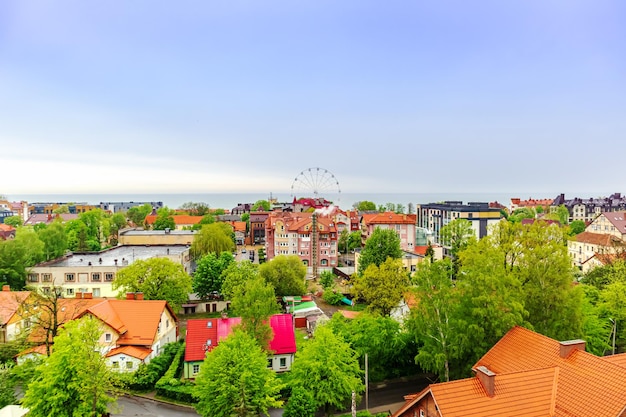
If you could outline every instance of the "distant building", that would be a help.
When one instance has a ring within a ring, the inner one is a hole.
[[[160,201],[156,202],[129,202],[99,202],[99,208],[105,211],[108,211],[112,213],[125,212],[134,207],[138,207],[146,205],[146,204],[150,206],[154,209],[158,209],[163,207],[163,202]]]
[[[561,194],[554,199],[550,209],[554,211],[561,205],[565,206],[568,210],[569,214],[569,221],[581,220],[587,223],[591,221],[604,212],[626,211],[626,197],[622,197],[620,193],[615,193],[608,197],[592,198],[582,198],[576,197],[572,199],[566,199],[564,194]]]
[[[145,245],[191,245],[198,231],[192,230],[146,230],[138,228],[132,228],[128,229],[120,230],[118,238],[120,246]]]
[[[29,204],[29,215],[38,214],[55,214],[55,212],[65,206],[66,206],[70,214],[78,214],[86,212],[98,208],[98,206],[92,205],[85,202],[78,203],[68,202],[37,202]]]

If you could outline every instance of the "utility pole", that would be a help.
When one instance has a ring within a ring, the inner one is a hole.
[[[615,343],[616,337],[616,319],[611,319],[611,320],[613,323],[612,348],[612,355],[615,355],[615,349],[616,341]]]
[[[368,402],[369,387],[368,378],[368,355],[369,354],[365,353],[365,405],[366,411],[369,411]]]

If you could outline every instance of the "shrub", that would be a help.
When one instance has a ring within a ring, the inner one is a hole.
[[[174,357],[177,353],[180,346],[185,346],[180,342],[173,342],[164,346],[162,353],[158,356],[152,359],[147,365],[142,364],[134,374],[134,378],[130,381],[129,388],[138,391],[147,391],[153,389],[158,380],[166,373]]]
[[[337,305],[341,304],[341,301],[344,297],[344,295],[342,294],[329,289],[328,289],[324,291],[323,296],[324,301],[331,305]]]
[[[331,289],[335,282],[335,276],[332,272],[328,271],[323,271],[320,276],[320,283],[322,286],[324,290],[326,290]]]

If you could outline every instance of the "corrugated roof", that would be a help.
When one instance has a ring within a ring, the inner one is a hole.
[[[269,345],[269,350],[273,351],[276,354],[287,354],[296,352],[296,346],[294,328],[293,318],[291,314],[278,314],[271,316],[270,323],[273,333],[273,337]]]

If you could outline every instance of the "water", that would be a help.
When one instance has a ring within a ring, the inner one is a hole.
[[[274,197],[280,202],[293,202],[293,196],[289,194],[255,193],[164,193],[140,194],[15,194],[6,196],[9,201],[26,201],[30,203],[40,202],[44,203],[84,203],[98,206],[102,202],[163,202],[164,206],[171,208],[178,208],[186,202],[205,203],[212,208],[221,208],[230,210],[241,203],[253,203],[259,200],[267,200]],[[482,202],[498,202],[506,206],[510,205],[510,199],[516,197],[524,199],[531,198],[555,198],[557,193],[542,196],[529,193],[513,194],[504,192],[482,193],[343,193],[337,196],[327,196],[327,198],[343,209],[350,209],[356,203],[360,201],[373,201],[377,206],[389,203],[401,204],[407,207],[410,203],[414,205],[432,203],[443,201]],[[313,197],[304,195],[296,197]]]

